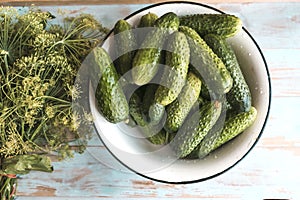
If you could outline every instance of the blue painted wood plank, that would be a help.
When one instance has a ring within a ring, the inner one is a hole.
[[[300,48],[300,42],[299,38],[300,30],[300,2],[275,2],[273,3],[254,3],[232,4],[217,4],[216,7],[226,12],[227,11],[232,14],[236,15],[242,19],[244,25],[247,29],[253,36],[258,43],[263,48],[268,48],[291,49]]]

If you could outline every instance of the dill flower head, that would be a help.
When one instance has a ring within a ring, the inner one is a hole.
[[[74,144],[76,152],[83,152],[92,131],[92,117],[85,107],[72,103],[80,97],[83,89],[76,81],[80,81],[77,76],[81,63],[92,49],[102,40],[108,31],[91,15],[82,14],[76,17],[65,18],[61,24],[51,23],[52,14],[33,7],[20,14],[17,9],[10,7],[0,7],[0,56],[0,158],[4,164],[0,166],[0,174],[6,172],[27,173],[31,170],[52,171],[48,161],[48,155],[55,155],[62,159],[74,156]],[[41,155],[45,155],[47,159]]]
[[[28,12],[22,15],[19,15],[18,20],[18,21],[16,24],[16,28],[25,28],[26,26],[26,30],[22,30],[25,32],[22,34],[31,35],[35,35],[41,33],[45,29],[47,21],[52,18],[52,15],[48,12],[44,12],[34,7],[31,7]]]
[[[47,21],[52,18],[49,12],[43,12],[37,8],[31,7],[27,12],[23,14],[19,14],[16,8],[8,7],[0,7],[0,29],[3,34],[0,34],[0,49],[3,54],[0,54],[0,58],[4,63],[8,63],[12,64],[17,58],[25,54],[27,54],[29,41],[38,34],[45,30]]]
[[[33,148],[28,141],[24,141],[22,137],[18,134],[17,128],[17,124],[14,122],[10,122],[9,125],[6,136],[5,141],[1,146],[0,151],[0,155],[4,156],[2,157],[7,157],[20,154],[25,154],[32,151],[33,149]]]

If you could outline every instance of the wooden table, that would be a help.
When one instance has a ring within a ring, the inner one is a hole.
[[[300,110],[300,3],[295,2],[249,3],[219,3],[214,1],[211,5],[224,11],[239,16],[243,21],[244,25],[253,36],[262,49],[270,70],[272,81],[272,102],[270,116],[266,127],[261,139],[249,155],[233,168],[227,172],[215,178],[200,183],[175,185],[156,182],[146,179],[123,168],[114,161],[106,151],[97,137],[96,134],[90,143],[87,151],[81,155],[76,155],[74,159],[54,164],[55,170],[52,174],[33,172],[20,178],[18,186],[18,200],[67,200],[71,199],[90,200],[102,198],[114,198],[118,199],[133,198],[175,198],[234,199],[252,200],[267,199],[300,199],[300,125],[299,120]],[[107,27],[112,27],[115,21],[146,5],[144,4],[104,5],[109,1],[101,1],[105,3],[92,7],[97,16]],[[84,12],[91,5],[65,7]],[[135,1],[139,3],[145,3],[154,1]],[[119,1],[125,4],[129,1]],[[44,0],[48,4],[52,1]]]

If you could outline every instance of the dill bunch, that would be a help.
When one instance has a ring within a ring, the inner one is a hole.
[[[92,116],[85,107],[75,101],[83,97],[81,85],[77,81],[87,81],[82,77],[78,77],[78,71],[83,61],[93,48],[99,44],[109,31],[91,15],[83,14],[73,17],[64,17],[61,23],[53,23],[53,15],[36,7],[31,7],[25,12],[20,13],[15,7],[0,7],[0,181],[8,182],[7,174],[25,174],[33,170],[52,172],[51,157],[55,156],[61,159],[72,157],[76,151],[80,153],[85,150],[87,142],[91,135],[92,129]],[[1,197],[4,193],[3,187],[0,191]]]

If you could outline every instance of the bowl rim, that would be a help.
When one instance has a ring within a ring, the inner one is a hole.
[[[162,183],[169,184],[189,184],[201,182],[214,178],[226,172],[231,169],[235,166],[249,154],[251,150],[255,147],[261,137],[263,132],[265,128],[269,117],[271,106],[272,93],[271,78],[267,63],[262,51],[258,44],[254,38],[244,26],[242,26],[242,29],[250,38],[259,52],[260,55],[264,64],[267,76],[268,88],[269,95],[266,115],[260,132],[252,145],[244,155],[238,160],[230,166],[219,172],[213,175],[207,177],[194,180],[186,181],[170,181],[158,179],[148,176],[137,171],[133,169],[120,160],[114,153],[110,150],[102,139],[94,123],[93,124],[94,129],[96,132],[98,137],[108,152],[121,164],[132,172],[140,176],[150,180]],[[166,2],[161,2],[149,5],[135,11],[122,19],[126,20],[148,9],[163,5],[172,4],[189,4],[193,5],[200,6],[213,10],[221,14],[225,14],[227,13],[209,5],[197,2],[189,1],[168,1]],[[112,28],[110,31],[99,45],[101,47],[108,37],[113,33],[114,29]]]

